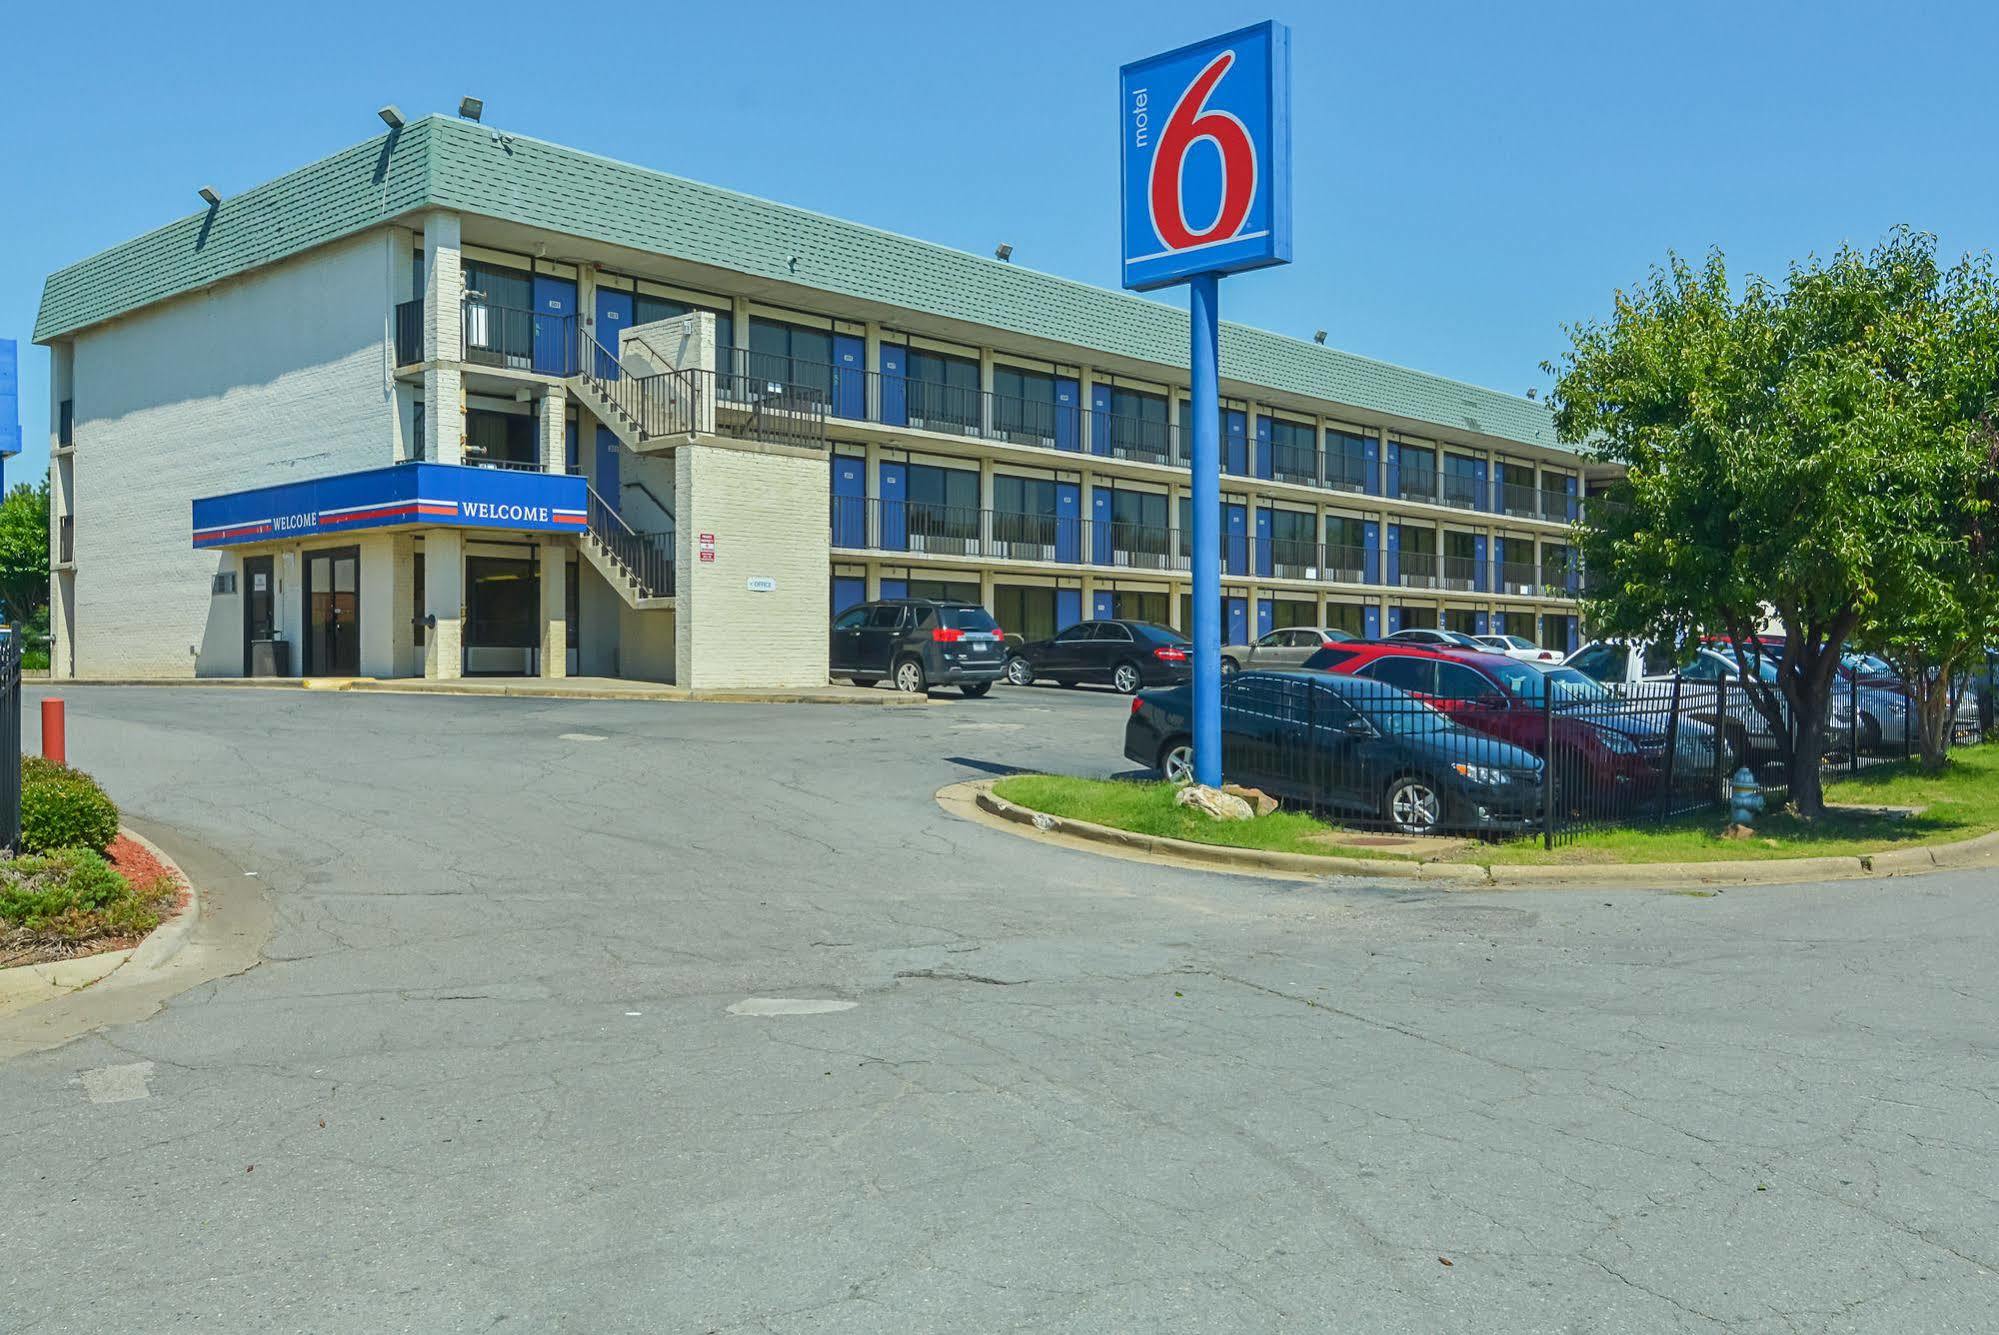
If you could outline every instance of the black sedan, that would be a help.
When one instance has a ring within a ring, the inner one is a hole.
[[[1448,829],[1490,831],[1523,827],[1540,812],[1540,759],[1500,739],[1466,729],[1412,696],[1380,681],[1311,673],[1250,672],[1236,675],[1221,686],[1224,777],[1292,801],[1416,835]],[[1179,783],[1192,778],[1190,686],[1146,692],[1134,700],[1125,735],[1125,756]]]
[[[1023,687],[1043,678],[1068,687],[1084,681],[1106,683],[1129,695],[1144,687],[1185,683],[1191,679],[1190,641],[1177,632],[1150,622],[1126,620],[1093,620],[1075,623],[1049,639],[1025,643],[1013,649],[1005,667],[1006,681]]]

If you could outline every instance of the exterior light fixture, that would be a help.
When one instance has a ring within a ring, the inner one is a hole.
[[[213,207],[219,205],[221,197],[214,187],[205,185],[199,188],[198,193],[208,206]]]
[[[1009,262],[1014,249],[1010,244],[1002,243],[995,248],[994,255],[1000,262]]]
[[[405,121],[398,107],[393,104],[387,104],[380,108],[377,114],[390,130],[399,130],[404,127]]]
[[[1325,345],[1328,335],[1327,330],[1319,329],[1313,333],[1313,340],[1316,344]]]
[[[459,106],[459,116],[475,122],[480,121],[483,113],[483,99],[471,96],[466,96],[461,98]]]

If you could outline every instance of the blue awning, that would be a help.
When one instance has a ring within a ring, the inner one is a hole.
[[[436,526],[532,532],[580,532],[586,527],[588,487],[582,476],[416,462],[197,499],[192,502],[192,540],[196,548],[222,547],[374,528]]]

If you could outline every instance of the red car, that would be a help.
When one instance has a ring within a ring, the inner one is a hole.
[[[1305,668],[1377,680],[1409,693],[1465,727],[1499,738],[1545,759],[1551,723],[1557,785],[1569,785],[1578,802],[1588,792],[1592,804],[1615,806],[1642,793],[1655,796],[1665,768],[1669,710],[1641,712],[1574,668],[1519,661],[1500,654],[1382,642],[1358,642],[1326,647],[1306,659]],[[1682,719],[1675,745],[1674,788],[1694,786],[1713,778],[1712,733],[1703,725]],[[1545,703],[1550,689],[1555,693],[1551,719]]]

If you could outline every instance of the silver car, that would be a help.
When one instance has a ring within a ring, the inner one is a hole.
[[[1289,627],[1268,632],[1249,645],[1225,645],[1221,652],[1221,670],[1224,677],[1249,668],[1297,668],[1321,648],[1359,638],[1339,628],[1313,627]]]

